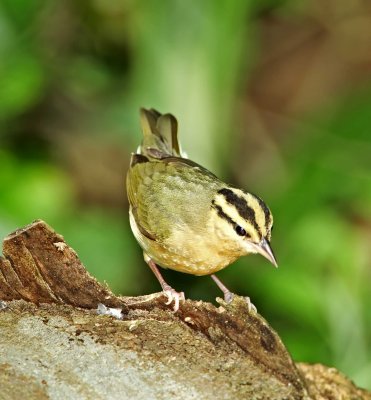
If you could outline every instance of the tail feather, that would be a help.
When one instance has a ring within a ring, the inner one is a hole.
[[[149,136],[153,134],[157,134],[156,126],[157,120],[161,115],[160,113],[153,109],[147,109],[141,108],[140,111],[140,122],[144,137]]]
[[[153,109],[148,109],[140,108],[140,116],[143,138],[141,145],[138,150],[139,154],[145,155],[150,158],[161,158],[173,156],[180,157],[182,156],[180,145],[178,139],[178,124],[176,118],[171,114],[162,114]]]

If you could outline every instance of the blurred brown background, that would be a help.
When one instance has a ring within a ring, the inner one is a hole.
[[[38,218],[46,220],[75,248],[89,270],[118,293],[133,295],[159,290],[158,284],[146,266],[129,228],[124,183],[129,157],[140,141],[138,110],[139,106],[152,107],[178,116],[183,146],[191,158],[216,172],[221,178],[258,194],[268,203],[276,219],[272,242],[281,268],[274,270],[260,257],[246,257],[219,274],[234,292],[250,295],[255,305],[280,334],[296,360],[327,363],[340,369],[362,386],[371,388],[370,326],[371,230],[371,2],[358,0],[247,1],[93,0],[81,1],[1,0],[0,10],[0,233],[2,237],[11,231]],[[166,279],[189,297],[212,301],[219,292],[208,277],[198,278],[165,270]]]

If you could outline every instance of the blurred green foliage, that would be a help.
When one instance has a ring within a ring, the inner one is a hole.
[[[371,38],[371,12],[365,5],[355,2],[348,6],[331,1],[324,11],[319,0],[298,4],[292,1],[271,2],[217,1],[188,2],[176,1],[49,1],[4,0],[0,4],[0,231],[2,237],[11,231],[38,218],[46,220],[74,247],[87,267],[99,280],[107,282],[115,292],[130,296],[160,289],[146,266],[129,228],[123,183],[130,153],[140,141],[138,107],[144,106],[172,112],[179,118],[182,144],[191,158],[216,172],[223,178],[257,193],[267,201],[276,219],[272,243],[281,267],[274,271],[259,257],[247,257],[219,274],[233,291],[250,296],[260,311],[277,330],[296,360],[323,363],[337,367],[361,385],[371,387],[370,327],[371,203],[371,79],[369,46],[362,47],[364,37]],[[218,292],[210,279],[193,277],[166,271],[165,275],[174,286],[185,291],[188,297],[213,301]],[[361,48],[358,52],[352,45],[355,41]]]

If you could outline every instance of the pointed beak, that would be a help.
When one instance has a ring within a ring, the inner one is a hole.
[[[270,261],[276,268],[278,267],[276,259],[268,241],[264,238],[263,238],[261,242],[255,247],[258,253],[260,254]]]

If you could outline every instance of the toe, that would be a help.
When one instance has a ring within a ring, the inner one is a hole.
[[[179,296],[174,296],[174,303],[173,312],[176,313],[179,309]]]
[[[170,290],[164,290],[164,294],[166,295],[167,299],[168,300],[164,303],[167,305],[171,304],[174,299],[173,292]]]
[[[224,295],[224,299],[226,303],[231,303],[234,297],[234,294],[231,292],[226,292]]]
[[[255,306],[251,301],[249,297],[245,297],[247,304],[249,313],[250,312],[252,311],[256,313],[257,311],[256,307]]]
[[[174,302],[173,311],[176,312],[179,310],[180,301],[184,302],[185,301],[185,297],[184,292],[178,292],[173,289],[170,287],[163,290],[163,291],[167,298],[167,302],[164,304],[169,305],[173,302]]]

